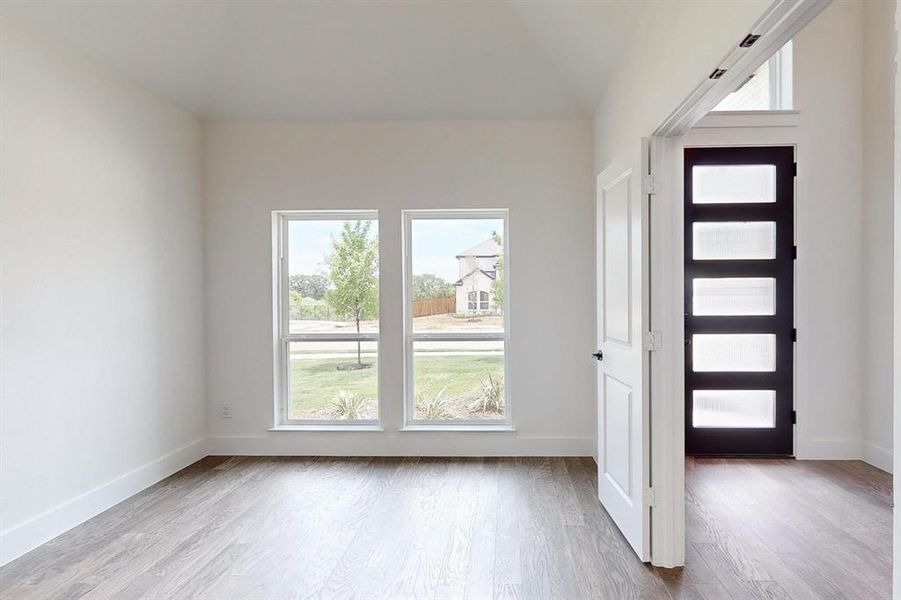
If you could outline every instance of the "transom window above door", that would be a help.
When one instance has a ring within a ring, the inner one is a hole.
[[[720,102],[713,110],[718,111],[750,111],[789,110],[793,108],[792,75],[793,59],[792,42],[790,41],[765,62],[735,90]]]

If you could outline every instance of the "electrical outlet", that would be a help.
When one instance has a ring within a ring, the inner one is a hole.
[[[221,418],[224,419],[230,419],[231,417],[231,409],[230,404],[225,404],[221,405]]]

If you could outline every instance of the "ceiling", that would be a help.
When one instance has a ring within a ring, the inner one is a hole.
[[[77,51],[207,119],[276,119],[314,121],[357,120],[528,119],[590,117],[607,81],[648,3],[625,0],[539,1],[296,1],[148,0],[131,2],[104,0],[25,1],[4,0],[0,6],[3,18],[44,35],[62,48]]]

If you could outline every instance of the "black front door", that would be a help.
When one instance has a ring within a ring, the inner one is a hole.
[[[795,251],[793,229],[795,163],[793,147],[685,148],[684,196],[685,205],[686,452],[697,455],[793,455],[793,275]]]

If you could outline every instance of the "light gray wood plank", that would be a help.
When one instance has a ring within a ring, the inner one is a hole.
[[[685,569],[655,569],[640,563],[597,499],[596,465],[587,458],[440,458],[214,457],[202,460],[0,569],[0,597],[13,599],[90,598],[262,598],[503,598],[622,599],[819,598],[877,599],[891,596],[891,476],[857,461],[825,461],[688,459],[686,475],[687,563]]]

